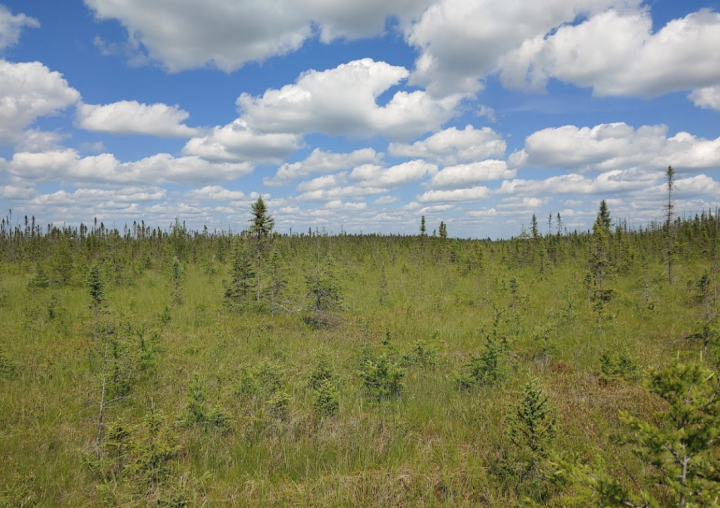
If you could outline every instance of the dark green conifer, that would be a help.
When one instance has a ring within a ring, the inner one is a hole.
[[[227,307],[237,310],[242,309],[247,309],[253,300],[256,286],[255,273],[250,257],[247,251],[246,241],[238,237],[234,243],[232,257],[232,262],[229,273],[229,281],[225,283],[224,302]]]

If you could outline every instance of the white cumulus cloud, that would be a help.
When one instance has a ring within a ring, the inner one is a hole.
[[[434,190],[428,191],[417,197],[417,201],[422,202],[452,202],[475,201],[490,197],[493,191],[483,186],[476,186],[472,188],[448,190]]]
[[[325,206],[327,209],[338,210],[361,211],[367,209],[367,203],[363,202],[344,202],[340,200],[333,200],[326,203]]]
[[[251,128],[261,132],[290,132],[300,134],[318,132],[331,135],[364,136],[384,135],[392,139],[406,139],[436,130],[454,115],[462,97],[456,95],[440,99],[433,98],[423,91],[397,91],[387,103],[381,106],[377,102],[380,95],[407,78],[409,72],[403,67],[395,66],[367,58],[350,62],[325,71],[310,70],[302,74],[295,83],[278,89],[269,89],[261,96],[254,97],[244,92],[237,100],[241,115]]]
[[[184,155],[198,156],[212,160],[271,162],[278,162],[283,159],[302,146],[302,137],[296,134],[280,133],[258,133],[249,128],[246,121],[239,119],[230,124],[220,127],[215,127],[209,134],[189,140],[183,149]]]
[[[337,153],[329,152],[316,148],[304,161],[281,164],[273,178],[264,177],[263,183],[268,186],[278,186],[285,185],[294,179],[308,176],[314,173],[330,173],[355,167],[364,164],[378,164],[382,158],[381,154],[370,148],[356,150],[350,153]]]
[[[390,167],[386,169],[380,166],[369,164],[356,167],[350,174],[350,178],[367,186],[389,188],[405,185],[423,178],[430,175],[434,175],[437,171],[437,166],[421,160],[414,160]]]
[[[707,87],[695,90],[688,96],[696,106],[707,109],[712,109],[720,111],[720,86],[716,86],[712,87]]]
[[[641,0],[538,0],[531,2],[496,0],[438,0],[424,12],[420,20],[406,31],[406,40],[421,51],[410,83],[426,86],[429,92],[437,96],[459,93],[473,94],[481,88],[480,79],[495,70],[499,58],[518,48],[527,40],[545,36],[553,30],[582,16],[590,16],[613,6],[631,10],[641,4]]]
[[[10,185],[6,185],[4,186],[0,185],[0,198],[6,199],[21,200],[25,200],[30,198],[36,194],[36,192],[33,187]],[[0,158],[0,163],[2,160]]]
[[[128,47],[147,52],[150,58],[162,62],[171,72],[210,65],[226,71],[236,70],[249,61],[261,61],[273,56],[286,54],[300,48],[306,40],[317,35],[326,43],[338,38],[353,38],[374,36],[384,31],[386,19],[390,16],[398,16],[402,22],[420,14],[431,0],[367,0],[363,2],[340,2],[332,0],[279,0],[267,1],[206,0],[200,4],[195,0],[84,0],[99,19],[116,19],[128,30]],[[149,59],[142,53],[141,60]]]
[[[375,205],[385,205],[394,203],[400,200],[399,199],[399,198],[389,195],[385,195],[373,201],[374,206]]]
[[[344,173],[333,175],[327,175],[315,178],[311,180],[303,182],[297,187],[297,191],[302,192],[317,191],[317,190],[338,188],[347,182],[347,175]]]
[[[671,21],[654,34],[650,9],[637,12],[622,12],[611,10],[598,14],[577,25],[563,26],[550,36],[539,34],[502,59],[500,64],[502,81],[507,87],[541,89],[552,78],[584,87],[591,87],[596,96],[654,96],[670,92],[699,88],[720,82],[720,13],[702,10]]]
[[[187,192],[186,197],[200,201],[226,201],[241,200],[246,198],[246,196],[243,192],[230,190],[218,185],[207,186]]]
[[[716,168],[720,165],[720,138],[709,140],[696,137],[686,132],[680,132],[669,138],[666,125],[642,126],[636,129],[624,123],[614,123],[581,128],[572,125],[545,129],[533,133],[526,139],[524,148],[510,156],[509,162],[512,167],[557,167],[581,171],[586,170],[604,171],[613,169],[646,168],[664,168],[671,165],[680,171],[691,169]]]
[[[480,182],[491,181],[516,177],[516,170],[508,168],[505,160],[485,160],[478,162],[446,167],[433,176],[428,183],[431,187],[446,188],[461,188],[470,187]]]
[[[437,166],[422,160],[414,160],[387,168],[379,165],[371,164],[364,164],[356,167],[350,172],[343,172],[336,174],[322,176],[303,182],[297,187],[297,191],[301,193],[297,198],[302,201],[326,201],[339,200],[344,198],[366,196],[384,193],[391,189],[411,184],[426,177],[434,175],[437,171]]]
[[[43,131],[36,129],[28,129],[15,136],[15,150],[23,152],[40,152],[59,148],[61,141],[69,136],[57,132],[47,131]]]
[[[442,164],[456,164],[466,162],[472,162],[492,157],[504,156],[506,144],[501,135],[487,127],[476,129],[471,125],[467,125],[463,130],[453,127],[443,130],[432,135],[423,140],[411,144],[399,143],[394,142],[389,145],[388,154],[394,157],[401,157],[424,158]]]
[[[297,201],[328,201],[353,197],[354,198],[384,193],[387,189],[361,185],[351,185],[347,186],[325,188],[321,188],[304,192],[297,196]]]
[[[53,180],[70,181],[91,181],[109,183],[147,182],[152,183],[195,183],[232,180],[250,173],[254,167],[246,163],[212,163],[196,157],[186,157],[176,158],[169,154],[162,153],[136,161],[128,162],[120,162],[114,155],[106,153],[94,156],[82,157],[77,151],[69,149],[36,153],[20,152],[14,154],[11,160],[4,162],[0,166],[12,175],[21,179],[47,181]]]
[[[638,191],[656,183],[662,176],[662,172],[656,171],[628,170],[614,170],[602,173],[596,177],[592,178],[574,173],[550,177],[543,180],[537,180],[517,179],[504,181],[497,191],[498,194],[509,194],[534,197],[540,195],[586,195],[600,194],[605,195]]]
[[[122,189],[111,189],[81,188],[71,192],[62,190],[51,193],[37,195],[32,200],[32,204],[39,205],[63,205],[94,204],[101,203],[106,207],[114,208],[119,203],[124,208],[128,203],[139,202],[149,202],[161,200],[166,196],[166,190],[155,187],[144,188],[138,187],[127,187]]]
[[[0,4],[0,51],[16,44],[24,27],[31,27],[36,28],[40,26],[39,22],[34,18],[21,14],[14,15],[4,6]]]
[[[17,141],[21,135],[21,131],[31,125],[37,118],[56,114],[79,101],[80,95],[75,89],[71,88],[60,73],[52,71],[39,62],[23,63],[11,63],[0,59],[0,143]]]
[[[197,129],[188,127],[183,123],[190,117],[189,113],[176,106],[170,106],[161,103],[151,104],[142,104],[136,101],[121,101],[105,105],[94,105],[82,104],[77,109],[77,124],[80,128],[90,131],[97,131],[120,135],[138,134],[165,137],[190,137],[197,134]]]

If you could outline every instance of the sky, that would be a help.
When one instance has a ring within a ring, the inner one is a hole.
[[[13,210],[13,217],[34,216],[40,224],[90,224],[95,218],[119,229],[135,221],[166,228],[178,218],[192,228],[246,229],[252,202],[263,196],[280,232],[417,233],[423,215],[431,233],[443,220],[451,237],[506,238],[520,234],[536,214],[543,234],[561,227],[569,231],[590,229],[601,199],[607,200],[612,217],[637,227],[662,219],[667,198],[665,171],[670,164],[676,170],[675,211],[688,216],[720,205],[720,0],[364,0],[63,0],[0,0],[0,210]]]

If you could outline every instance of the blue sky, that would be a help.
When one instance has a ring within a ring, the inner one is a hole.
[[[518,234],[534,212],[544,225],[549,214],[561,214],[564,227],[586,229],[592,224],[600,199],[607,199],[613,216],[638,226],[663,217],[663,171],[671,163],[677,172],[676,210],[687,215],[720,205],[720,0],[697,1],[585,0],[368,0],[362,3],[336,0],[86,0],[51,2],[44,0],[0,0],[0,207],[48,222],[75,224],[98,219],[118,226],[138,220],[165,227],[177,217],[194,227],[244,228],[251,203],[263,194],[281,232],[323,228],[328,231],[415,233],[424,214],[431,230],[444,220],[452,237],[506,237]]]

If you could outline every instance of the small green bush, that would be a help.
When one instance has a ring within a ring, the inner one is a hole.
[[[332,382],[335,378],[335,372],[329,356],[325,353],[320,353],[315,366],[309,377],[308,384],[311,390],[316,390],[327,381]]]
[[[633,381],[639,379],[639,369],[637,364],[631,355],[628,350],[623,350],[617,353],[611,350],[607,350],[602,353],[600,358],[601,370],[601,379],[606,382],[618,380]]]
[[[44,289],[50,287],[50,280],[48,275],[43,265],[38,262],[36,266],[36,272],[35,276],[31,278],[28,282],[28,290],[39,289]]]
[[[213,429],[217,429],[228,433],[232,428],[232,418],[230,414],[220,406],[216,405],[212,408],[208,408],[207,403],[207,389],[204,380],[195,372],[188,386],[187,403],[184,416],[181,418],[181,422],[186,426],[198,425],[206,430]]]
[[[243,368],[239,385],[236,393],[241,396],[260,397],[264,397],[274,393],[285,385],[284,374],[280,366],[270,361],[262,361],[255,366],[248,368]]]
[[[337,413],[339,409],[339,396],[338,381],[336,376],[334,367],[328,354],[322,351],[318,356],[315,366],[311,372],[308,379],[308,387],[313,391],[313,407],[316,414],[322,417],[331,416]]]
[[[161,324],[162,325],[166,325],[170,322],[172,318],[170,310],[170,306],[166,305],[161,313],[159,313],[158,318]]]
[[[291,397],[287,392],[280,390],[273,394],[265,403],[264,408],[266,414],[272,418],[279,420],[286,420],[289,415]]]
[[[207,413],[206,422],[207,427],[218,429],[222,432],[230,432],[233,427],[233,419],[231,414],[225,409],[218,405],[214,405]]]
[[[405,388],[402,380],[405,376],[406,372],[400,365],[389,358],[386,354],[382,354],[378,359],[366,359],[360,373],[360,375],[363,380],[365,391],[368,396],[376,400],[381,400],[399,396]]]
[[[584,506],[614,506],[647,507],[673,506],[686,507],[715,507],[720,496],[720,459],[717,453],[717,437],[720,433],[720,384],[716,372],[698,364],[687,365],[676,363],[667,368],[649,370],[646,386],[650,392],[664,401],[664,408],[653,415],[651,420],[644,420],[624,411],[619,412],[620,419],[628,429],[618,440],[645,464],[645,474],[636,481],[631,489],[608,473],[600,459],[591,464],[580,464],[562,461],[557,475],[566,479],[577,493]]]
[[[131,426],[120,420],[108,426],[105,438],[96,452],[86,454],[85,459],[91,471],[104,485],[115,484],[125,481],[134,489],[146,488],[151,489],[171,479],[177,472],[178,459],[181,449],[178,435],[169,424],[161,411],[154,409],[145,416],[142,425]]]
[[[319,416],[324,417],[335,415],[339,410],[339,391],[335,383],[330,379],[326,379],[321,381],[314,391],[313,407],[315,411]]]
[[[491,468],[491,473],[502,482],[504,489],[513,490],[530,501],[543,505],[552,488],[551,471],[549,460],[552,445],[557,435],[557,412],[535,379],[531,379],[524,387],[522,398],[510,409],[505,420],[505,436],[501,458]]]
[[[188,386],[186,410],[185,413],[185,423],[188,425],[199,423],[203,423],[207,418],[206,409],[207,390],[204,382],[198,373],[194,373],[192,378]]]
[[[503,338],[498,339],[494,332],[486,337],[486,348],[479,356],[475,355],[471,355],[470,360],[462,366],[462,371],[456,375],[456,379],[461,389],[469,389],[477,386],[488,385],[495,385],[505,378],[507,369],[506,362],[506,351],[507,347]]]

